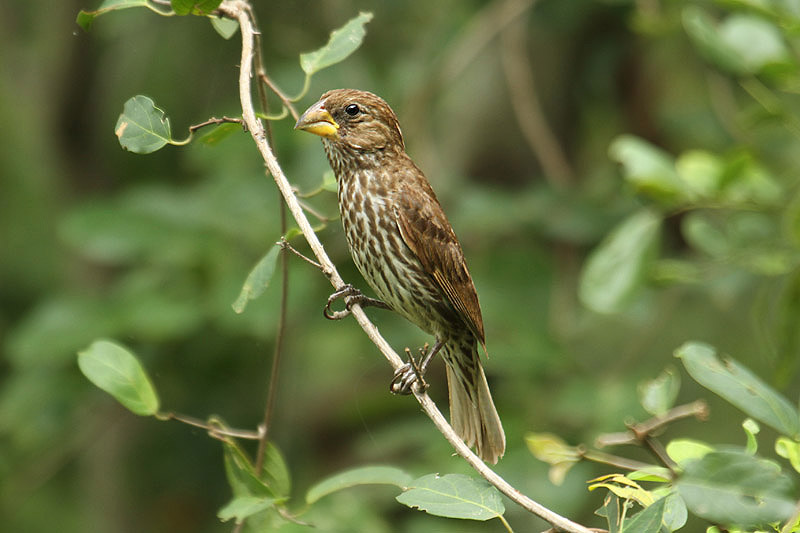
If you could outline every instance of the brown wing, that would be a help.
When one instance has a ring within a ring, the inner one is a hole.
[[[485,340],[482,318],[476,291],[465,261],[460,244],[435,195],[427,180],[419,169],[413,166],[417,174],[402,180],[394,206],[395,217],[404,242],[419,259],[423,267],[432,277],[469,328],[484,346]]]

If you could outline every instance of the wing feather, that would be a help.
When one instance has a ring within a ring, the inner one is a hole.
[[[485,345],[483,323],[477,295],[472,279],[467,267],[460,244],[436,197],[427,180],[418,168],[414,167],[418,174],[417,179],[403,180],[394,207],[394,213],[403,241],[417,257],[425,270],[430,274],[437,285],[459,315],[481,343]]]

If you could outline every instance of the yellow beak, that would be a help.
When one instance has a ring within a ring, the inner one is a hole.
[[[328,111],[324,107],[323,102],[319,101],[306,110],[298,120],[294,128],[301,130],[323,137],[333,139],[337,138],[337,131],[339,126]]]

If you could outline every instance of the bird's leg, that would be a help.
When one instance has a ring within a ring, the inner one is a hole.
[[[410,350],[407,346],[404,350],[408,359],[407,363],[396,370],[393,378],[390,384],[390,392],[394,394],[403,395],[412,394],[411,385],[415,382],[419,382],[423,390],[427,388],[428,384],[424,381],[420,367]],[[420,361],[424,360],[429,345],[426,342],[423,347],[419,349],[420,355]]]
[[[410,350],[406,349],[410,361],[396,370],[393,378],[390,384],[390,391],[394,394],[410,394],[412,391],[411,387],[415,382],[419,382],[423,390],[428,386],[424,379],[424,375],[430,362],[445,344],[445,340],[437,339],[433,347],[425,354],[429,344],[420,350],[423,361],[419,364],[411,357]]]
[[[346,284],[340,289],[330,295],[324,308],[323,313],[325,317],[331,320],[339,320],[348,316],[352,305],[357,304],[363,307],[371,306],[386,309],[391,309],[387,304],[379,300],[365,296],[361,291],[350,284]],[[331,309],[332,303],[340,298],[344,298],[345,302],[345,309],[341,311],[335,311]]]

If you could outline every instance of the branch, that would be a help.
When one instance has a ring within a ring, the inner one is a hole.
[[[219,8],[221,12],[238,21],[242,32],[242,55],[240,65],[239,89],[244,121],[268,169],[285,200],[290,211],[318,261],[322,272],[329,280],[336,290],[343,288],[345,283],[329,258],[300,205],[292,187],[282,170],[267,141],[264,126],[255,114],[251,93],[251,72],[252,68],[254,29],[247,12],[247,3],[241,0],[226,0]],[[358,305],[353,305],[351,310],[353,315],[372,341],[387,358],[396,370],[405,363],[383,338]]]
[[[224,116],[220,118],[213,117],[206,121],[201,123],[190,126],[189,129],[190,133],[193,133],[199,129],[209,125],[218,125],[224,123],[234,123],[243,124],[242,118],[232,118]]]
[[[663,415],[654,417],[644,422],[629,425],[629,431],[599,435],[595,442],[596,447],[601,447],[630,444],[642,444],[655,432],[665,426],[682,418],[695,417],[700,420],[707,419],[709,412],[707,404],[702,399],[691,403],[678,406],[671,409]]]
[[[708,416],[708,407],[704,400],[698,400],[694,402],[675,407],[663,415],[654,417],[644,422],[627,425],[630,431],[601,435],[597,438],[595,444],[599,447],[627,444],[637,444],[646,447],[663,464],[674,473],[676,464],[669,456],[661,443],[654,437],[654,433],[674,421],[693,416],[700,420],[705,420]]]
[[[171,412],[166,412],[155,415],[158,419],[166,421],[170,420],[174,420],[196,427],[206,430],[211,437],[223,440],[223,437],[231,437],[243,439],[257,440],[261,438],[260,432],[255,432],[244,430],[232,429],[209,423],[203,420],[196,418]]]
[[[220,7],[220,12],[239,21],[242,38],[242,53],[240,66],[239,89],[244,121],[257,147],[285,200],[288,207],[319,263],[321,270],[336,290],[343,288],[345,284],[323,247],[306,217],[290,184],[268,144],[265,131],[253,108],[251,89],[253,50],[255,31],[248,13],[249,4],[241,0],[226,0]],[[589,533],[590,530],[557,514],[522,494],[492,470],[472,452],[456,434],[427,394],[415,387],[414,394],[420,404],[439,430],[463,458],[488,481],[512,500],[562,531],[570,533]],[[351,313],[370,339],[396,370],[405,363],[380,334],[358,304],[351,305]]]
[[[269,87],[279,98],[292,115],[295,121],[298,121],[299,115],[292,102],[268,76],[264,73],[259,73],[258,75],[261,82]]]

